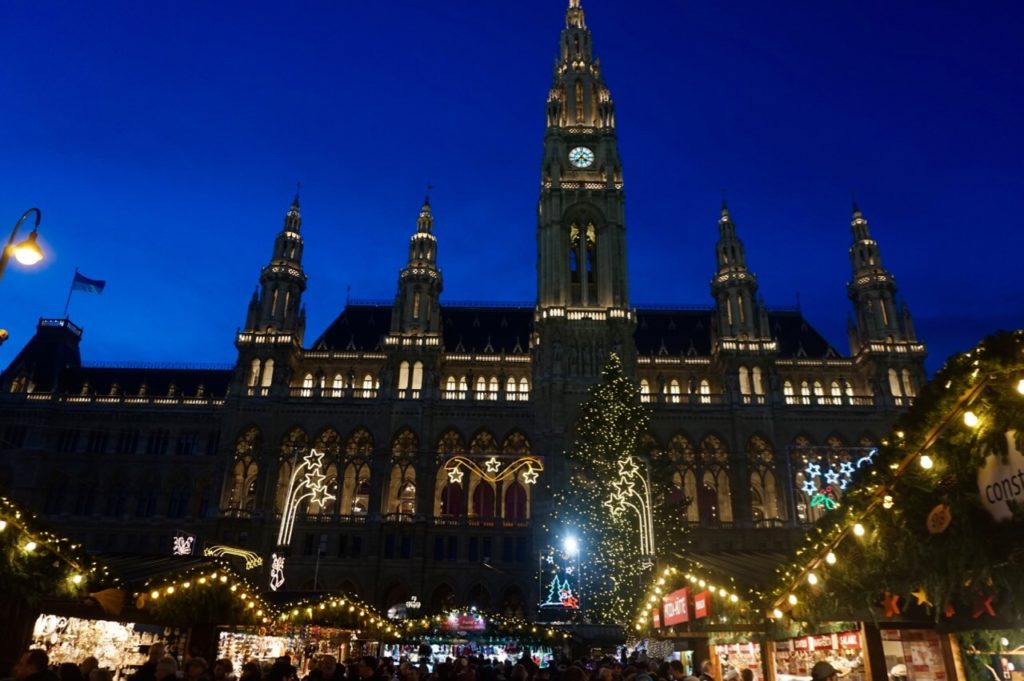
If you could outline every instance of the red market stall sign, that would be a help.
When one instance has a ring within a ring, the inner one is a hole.
[[[859,650],[861,647],[861,642],[859,632],[843,632],[838,635],[840,648]]]
[[[486,622],[483,617],[476,615],[455,615],[451,615],[441,623],[441,630],[456,632],[457,631],[465,632],[470,631],[476,632],[486,630]]]
[[[655,609],[652,614],[652,624],[654,628],[659,628],[662,626],[661,621],[661,614],[659,609]]]
[[[668,626],[683,623],[689,621],[689,587],[675,591],[663,597],[664,615],[664,624]]]
[[[694,606],[695,618],[698,619],[708,617],[712,615],[711,598],[709,591],[703,591],[698,593],[694,594]]]

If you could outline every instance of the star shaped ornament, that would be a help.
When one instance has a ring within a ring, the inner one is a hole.
[[[456,483],[461,484],[464,476],[464,472],[461,468],[458,467],[448,470],[448,476],[451,483]]]
[[[801,488],[803,492],[809,496],[814,495],[817,491],[817,486],[812,480],[808,479],[803,482],[803,483]]]
[[[639,469],[635,459],[632,456],[628,456],[618,462],[620,477],[627,478],[635,476],[639,473]]]
[[[485,462],[485,468],[488,473],[493,474],[497,473],[501,468],[501,462],[495,457],[493,456]]]
[[[835,471],[830,469],[825,472],[825,479],[827,483],[833,485],[838,483],[840,479],[840,475]]]
[[[536,470],[529,466],[528,466],[526,471],[522,475],[524,483],[532,485],[536,483],[539,476],[539,474]]]
[[[821,466],[816,463],[809,463],[805,468],[805,472],[808,477],[811,478],[819,477],[821,474]]]
[[[847,477],[852,475],[855,469],[851,462],[846,461],[840,464],[840,474]]]
[[[910,592],[911,594],[916,600],[916,605],[923,605],[931,608],[934,604],[930,600],[926,590],[924,586],[920,586],[917,591]]]
[[[304,457],[304,463],[310,467],[322,467],[323,461],[324,453],[313,449]]]

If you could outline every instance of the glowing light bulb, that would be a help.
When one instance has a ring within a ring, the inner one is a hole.
[[[772,614],[773,618],[777,619],[781,619],[783,616],[783,614],[781,610],[777,608],[773,609]]]
[[[853,532],[856,536],[860,537],[865,534],[865,530],[864,526],[860,523],[855,523],[853,527]]]
[[[828,564],[833,565],[837,563],[837,558],[834,552],[829,551],[826,555],[825,559]]]
[[[787,598],[788,603],[791,605],[796,605],[798,601],[797,597],[793,594],[789,594]]]
[[[1001,637],[1000,640],[1000,645],[1004,647],[1008,646],[1009,644],[1009,640],[1005,637]]]
[[[158,599],[160,596],[160,592],[155,590],[151,592],[150,597],[154,600]]]
[[[35,541],[30,541],[25,544],[24,548],[26,552],[32,552],[36,549],[38,545]]]
[[[1018,383],[1016,388],[1019,393],[1024,394],[1024,378],[1022,378]]]
[[[71,581],[76,585],[81,583],[83,579],[82,575],[78,574],[74,574],[73,576],[72,574]]]
[[[6,529],[8,523],[4,520],[0,520],[0,532],[1,532]]]
[[[735,594],[731,594],[729,597],[730,601],[734,603],[738,602],[738,596]]]
[[[175,592],[175,588],[172,586],[168,586],[165,592],[167,595],[171,595]]]
[[[965,425],[971,428],[975,428],[979,425],[979,420],[976,414],[972,411],[968,411],[964,413],[963,418]]]
[[[934,463],[933,459],[928,455],[926,454],[921,456],[919,462],[921,467],[926,470],[933,468]]]
[[[812,586],[816,585],[819,581],[817,575],[811,571],[807,576],[807,582]]]

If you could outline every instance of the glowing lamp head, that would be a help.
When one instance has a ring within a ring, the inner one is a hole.
[[[860,537],[864,536],[865,530],[864,526],[860,523],[855,523],[853,527],[853,532],[856,536]]]
[[[568,535],[564,538],[563,547],[567,555],[577,555],[579,551],[579,544],[577,538],[573,535]]]
[[[965,425],[971,428],[976,428],[979,423],[979,419],[977,415],[972,411],[966,411],[963,416],[963,420]]]
[[[23,265],[30,266],[35,265],[45,257],[37,242],[37,232],[33,229],[28,238],[12,247],[14,258]]]

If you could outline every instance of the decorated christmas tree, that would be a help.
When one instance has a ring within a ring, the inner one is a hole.
[[[649,571],[652,547],[643,544],[637,516],[630,506],[623,507],[628,486],[633,483],[640,490],[645,483],[637,478],[637,474],[623,476],[622,465],[638,467],[642,475],[645,462],[636,456],[650,419],[648,411],[641,403],[639,390],[624,373],[620,358],[612,353],[599,382],[591,388],[588,398],[581,406],[575,428],[573,448],[567,454],[569,465],[569,481],[565,489],[555,495],[555,521],[551,531],[577,537],[582,552],[581,559],[584,568],[579,583],[583,604],[589,618],[601,622],[622,623],[628,620],[642,587],[641,580]]]

